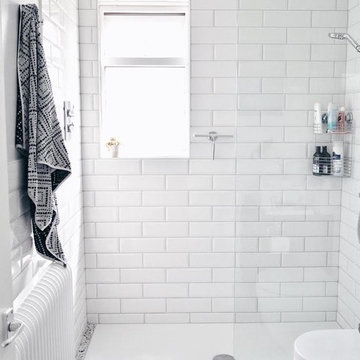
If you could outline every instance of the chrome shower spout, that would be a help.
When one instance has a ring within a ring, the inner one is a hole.
[[[352,46],[359,52],[360,52],[360,45],[352,36],[347,33],[329,33],[329,37],[333,39],[340,40],[345,40],[349,41]]]

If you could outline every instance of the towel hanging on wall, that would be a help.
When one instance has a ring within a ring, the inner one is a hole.
[[[16,148],[28,159],[27,188],[28,195],[31,200],[31,212],[34,241],[37,251],[46,258],[59,261],[65,264],[65,259],[60,241],[57,232],[57,226],[59,222],[55,192],[59,186],[71,173],[70,162],[63,138],[57,115],[40,32],[41,23],[37,6],[32,4],[20,6],[17,65],[18,86],[16,130]]]

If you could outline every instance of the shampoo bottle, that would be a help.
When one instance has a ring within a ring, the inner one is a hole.
[[[333,146],[333,175],[336,176],[340,177],[344,175],[344,145],[342,141],[334,141]]]
[[[315,103],[314,106],[314,133],[317,134],[321,134],[322,132],[322,119],[321,108],[321,104],[319,103]]]
[[[346,115],[345,111],[345,107],[341,107],[339,110],[338,119],[338,130],[342,132],[346,131],[345,130]]]
[[[330,103],[328,105],[328,130],[330,131],[334,131],[337,129],[338,119],[338,115],[337,108],[334,104]]]
[[[327,150],[327,146],[323,146],[320,159],[321,159],[320,170],[321,175],[326,175],[324,176],[331,175],[332,171],[331,166],[331,156],[328,152]]]
[[[320,147],[321,146],[316,146],[316,150],[313,156],[313,175],[318,176],[322,175],[320,173],[321,154]]]

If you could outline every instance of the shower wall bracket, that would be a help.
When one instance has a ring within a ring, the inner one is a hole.
[[[74,116],[75,118],[75,114],[74,105],[69,101],[64,101],[63,109],[64,113],[64,130],[65,140],[70,140],[71,138],[71,134],[75,125],[73,121]]]
[[[216,143],[219,138],[233,138],[233,135],[220,134],[216,133],[218,132],[212,131],[207,134],[194,134],[194,137],[197,138],[207,138],[212,144],[212,159],[215,160],[216,147]]]

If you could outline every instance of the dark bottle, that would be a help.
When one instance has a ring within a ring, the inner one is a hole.
[[[318,176],[320,176],[321,175],[320,171],[321,165],[321,150],[320,152],[321,147],[320,146],[316,146],[316,151],[313,156],[313,175]]]
[[[331,156],[328,152],[327,150],[327,146],[324,146],[322,149],[320,160],[320,174],[323,175],[330,175],[332,174],[331,163]]]

